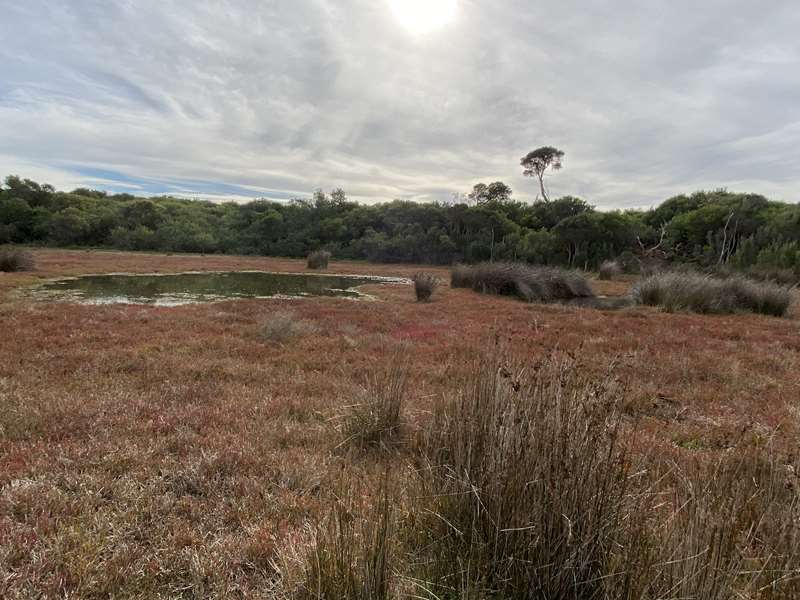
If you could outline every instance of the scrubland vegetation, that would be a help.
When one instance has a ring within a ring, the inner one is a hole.
[[[331,253],[326,251],[317,251],[310,253],[307,259],[307,266],[311,269],[327,269],[331,257]]]
[[[414,285],[415,295],[418,301],[424,302],[430,300],[435,290],[440,285],[440,279],[435,275],[429,273],[419,272],[412,275],[412,281]]]
[[[0,331],[0,385],[0,597],[103,598],[565,598],[632,599],[695,598],[788,600],[800,594],[800,482],[798,476],[800,325],[796,311],[779,320],[746,313],[709,316],[637,306],[621,311],[599,311],[561,304],[538,304],[441,285],[433,302],[417,302],[411,285],[368,287],[377,300],[361,302],[331,298],[241,300],[174,308],[35,303],[13,292],[38,277],[112,271],[256,270],[298,272],[305,261],[234,257],[35,250],[37,273],[5,273],[0,280]],[[330,271],[407,277],[421,268],[333,261]],[[597,295],[625,295],[633,278],[591,282]],[[424,272],[441,279],[448,271],[430,266]]]
[[[800,464],[795,456],[774,450],[767,440],[761,449],[745,448],[706,461],[681,460],[642,451],[632,444],[640,433],[638,423],[625,415],[626,391],[611,373],[605,376],[588,375],[576,360],[554,352],[533,363],[511,359],[502,349],[494,348],[492,354],[478,361],[471,374],[454,382],[447,398],[422,422],[400,461],[408,461],[404,476],[380,475],[367,505],[354,506],[350,494],[337,501],[318,527],[299,587],[301,598],[542,598],[589,599],[736,598],[740,597],[791,598],[800,592]],[[387,395],[397,396],[397,373],[388,379]],[[374,422],[365,419],[363,432],[371,438]]]
[[[532,266],[519,263],[501,263],[480,263],[476,265],[456,265],[451,271],[451,286],[457,288],[469,288],[484,293],[514,296],[530,302],[551,302],[581,298],[588,298],[594,295],[588,282],[582,273],[551,267]]]
[[[518,201],[504,183],[476,184],[470,192],[441,203],[388,202],[369,206],[350,201],[342,190],[315,193],[312,198],[283,202],[256,200],[245,204],[204,202],[166,197],[143,198],[80,188],[67,193],[18,177],[8,177],[0,188],[0,243],[102,247],[121,249],[279,256],[303,258],[318,250],[329,251],[335,259],[363,259],[383,263],[407,262],[450,265],[458,262],[507,261],[595,270],[605,261],[617,259],[625,272],[638,272],[643,262],[690,263],[701,269],[724,267],[735,270],[773,271],[800,280],[800,206],[773,201],[756,194],[742,194],[719,190],[676,196],[649,210],[599,211],[584,199],[568,196],[533,202]],[[538,177],[537,156],[525,168]]]
[[[707,314],[750,312],[776,316],[786,316],[793,300],[793,293],[790,288],[768,281],[757,281],[738,275],[726,278],[719,278],[692,272],[662,272],[644,278],[636,283],[633,289],[633,296],[636,302],[648,305],[659,306],[669,311],[688,311]]]

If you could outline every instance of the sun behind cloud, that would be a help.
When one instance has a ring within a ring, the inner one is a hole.
[[[457,7],[457,0],[388,0],[392,10],[401,25],[413,34],[426,34],[441,28],[453,20],[455,16]]]

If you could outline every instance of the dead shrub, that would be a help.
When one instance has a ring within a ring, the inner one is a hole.
[[[35,260],[33,254],[29,251],[23,249],[10,247],[0,247],[0,272],[12,272],[31,271],[35,269]]]
[[[601,280],[612,280],[620,276],[622,272],[622,269],[616,261],[604,261],[600,266],[598,272],[598,278]]]
[[[414,288],[417,301],[422,302],[426,302],[430,300],[433,293],[440,283],[440,279],[433,274],[420,272],[413,275],[411,279],[414,284]]]
[[[312,334],[318,332],[318,327],[314,322],[303,319],[299,319],[293,314],[289,312],[279,312],[270,316],[263,320],[259,328],[259,336],[264,341],[274,343],[282,343],[294,338]]]
[[[327,251],[314,251],[307,256],[307,267],[310,269],[328,269],[329,261],[331,257],[331,253]]]

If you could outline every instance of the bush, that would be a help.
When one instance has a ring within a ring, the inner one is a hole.
[[[434,275],[427,273],[416,273],[411,278],[413,282],[417,301],[424,302],[429,301],[433,293],[440,282],[439,278]]]
[[[776,316],[786,316],[792,301],[792,293],[790,289],[770,282],[759,282],[739,276],[735,276],[723,279],[692,272],[663,272],[646,277],[638,282],[633,289],[633,299],[639,304],[659,306],[670,312],[685,311],[707,314],[725,314],[739,312],[750,312]]]
[[[581,298],[590,298],[594,295],[588,282],[582,273],[552,267],[534,266],[518,263],[486,262],[473,265],[456,265],[451,271],[451,286],[455,288],[460,287],[471,288],[478,292],[514,296],[530,302],[551,302]]]
[[[317,251],[310,253],[307,259],[307,266],[311,269],[327,269],[331,257],[331,253],[327,251]]]
[[[296,318],[293,314],[286,312],[278,312],[264,320],[261,325],[259,330],[260,336],[264,341],[276,343],[282,343],[296,337],[311,334],[318,331],[317,325],[310,321]]]
[[[388,372],[370,382],[368,386],[360,391],[359,402],[346,407],[346,411],[341,417],[344,440],[339,446],[352,445],[363,449],[376,448],[387,449],[398,441],[402,432],[403,418],[402,411],[407,393],[409,377],[408,360],[397,355],[391,362],[391,366]]]
[[[604,280],[611,280],[616,278],[621,274],[622,270],[619,264],[615,261],[604,261],[599,268],[599,279]]]
[[[0,272],[10,272],[29,271],[35,269],[35,261],[32,253],[26,250],[10,247],[0,248]]]

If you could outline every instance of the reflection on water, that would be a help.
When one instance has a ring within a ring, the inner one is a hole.
[[[302,297],[307,296],[327,296],[364,297],[354,288],[359,285],[402,281],[391,278],[310,274],[241,272],[197,272],[162,275],[139,275],[127,274],[105,275],[92,275],[49,282],[37,288],[36,295],[50,299],[95,304],[151,304],[163,306],[171,306],[236,298],[256,298],[280,296]]]

